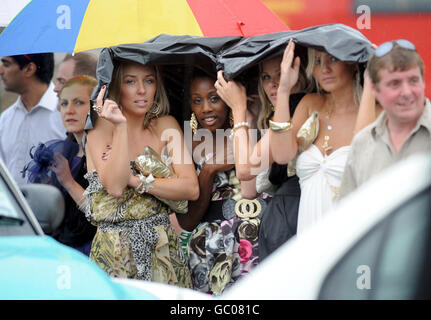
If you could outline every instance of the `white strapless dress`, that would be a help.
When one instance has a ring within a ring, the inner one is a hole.
[[[300,235],[305,230],[320,220],[332,207],[343,177],[344,169],[351,146],[344,146],[336,150],[327,156],[323,155],[317,146],[311,144],[309,148],[300,154],[297,159],[296,166],[296,173],[299,178],[301,193],[298,215],[297,235]]]

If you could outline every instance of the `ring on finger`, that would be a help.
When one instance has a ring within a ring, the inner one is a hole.
[[[100,114],[102,110],[101,111],[101,106],[95,105],[93,105],[93,109],[99,114]]]

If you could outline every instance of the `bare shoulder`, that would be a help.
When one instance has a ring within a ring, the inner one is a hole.
[[[299,103],[295,111],[295,114],[300,114],[307,117],[310,116],[313,111],[320,110],[320,109],[323,104],[325,100],[324,96],[320,94],[316,93],[309,93],[304,96]]]
[[[181,129],[177,121],[173,116],[169,115],[165,115],[157,118],[153,120],[152,121],[151,125],[154,126],[154,127],[157,132],[160,132],[167,129]]]

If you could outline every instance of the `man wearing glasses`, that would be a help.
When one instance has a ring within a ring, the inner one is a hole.
[[[6,90],[19,94],[18,100],[0,115],[0,157],[19,186],[25,184],[27,179],[23,177],[21,172],[26,164],[31,160],[30,153],[33,146],[37,147],[40,142],[44,142],[54,139],[64,139],[66,136],[60,113],[57,109],[58,98],[53,90],[55,85],[51,82],[53,76],[54,66],[54,57],[52,53],[43,53],[39,54],[29,54],[1,57],[0,76]]]
[[[384,110],[375,121],[356,135],[352,142],[352,148],[348,158],[340,190],[340,198],[344,196],[390,165],[415,153],[431,151],[431,102],[425,97],[424,64],[415,47],[412,43],[406,40],[397,40],[386,42],[379,46],[368,63],[368,70],[372,85],[372,91],[376,99]]]

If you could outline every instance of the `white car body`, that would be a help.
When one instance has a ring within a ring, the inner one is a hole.
[[[366,234],[393,211],[407,200],[431,185],[431,155],[416,155],[389,168],[359,188],[340,202],[334,210],[326,215],[321,221],[302,235],[291,239],[260,264],[246,277],[237,282],[233,287],[222,295],[221,299],[318,299],[323,284],[329,273],[351,248]],[[353,277],[359,279],[363,270],[359,264],[357,269],[352,269]],[[358,286],[355,281],[351,286]],[[371,279],[371,288],[374,280]]]
[[[155,282],[150,281],[115,278],[110,278],[115,282],[130,286],[132,286],[150,293],[156,297],[162,300],[209,300],[213,299],[211,295],[202,293],[191,289]]]

